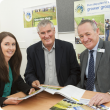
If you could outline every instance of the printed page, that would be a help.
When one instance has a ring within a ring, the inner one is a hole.
[[[43,90],[49,93],[53,94],[61,89],[61,88],[56,87],[48,86],[43,85],[42,87],[45,89]]]
[[[50,108],[49,110],[94,110],[90,108],[91,107],[86,106],[86,109],[84,109],[82,108],[83,104],[81,104],[77,103],[72,100],[70,100],[66,98],[65,98]]]
[[[40,90],[37,90],[31,94],[26,96],[26,97],[19,98],[16,100],[21,100],[26,99],[35,95],[43,91],[45,89],[42,87],[40,87]]]
[[[81,98],[78,103],[82,104],[86,104],[84,105],[89,104],[90,99],[87,99]]]
[[[101,105],[96,107],[96,106],[90,106],[88,104],[87,105],[86,104],[77,103],[72,100],[69,100],[69,99],[65,98],[50,108],[49,110],[110,110],[109,107],[107,107],[105,105]],[[87,103],[89,101],[89,99],[81,99],[83,103],[84,102],[85,103],[85,102]],[[86,101],[85,101],[86,100]],[[87,100],[88,100],[88,101]]]
[[[69,85],[56,92],[57,93],[63,95],[63,96],[68,98],[72,100],[74,100],[78,102],[79,102],[79,101],[84,93],[86,91],[84,90],[79,88],[71,85]]]

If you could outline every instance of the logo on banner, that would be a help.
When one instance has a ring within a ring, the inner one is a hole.
[[[84,11],[84,6],[82,4],[78,4],[75,10],[77,12],[75,13],[82,14]]]
[[[26,21],[29,21],[27,22],[31,21],[32,17],[32,12],[30,11],[26,12],[25,13],[25,17]]]

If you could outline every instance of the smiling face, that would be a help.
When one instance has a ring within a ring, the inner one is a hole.
[[[38,33],[45,47],[50,51],[54,43],[55,39],[55,28],[52,28],[50,24],[48,24],[44,27],[43,26],[39,27],[39,32]]]
[[[7,63],[14,54],[16,50],[16,43],[15,39],[9,36],[7,36],[2,40],[1,44],[1,48],[5,58],[5,59]]]
[[[80,39],[82,43],[87,49],[91,50],[95,47],[99,40],[99,29],[97,28],[95,32],[93,29],[93,28],[90,23],[85,23],[81,25],[78,27],[78,32]]]

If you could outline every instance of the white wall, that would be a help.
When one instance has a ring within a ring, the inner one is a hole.
[[[26,8],[36,6],[42,5],[50,3],[56,2],[56,0],[3,0],[0,4],[0,32],[4,31],[8,31],[14,34],[16,37],[20,45],[23,58],[21,68],[21,74],[23,77],[25,70],[27,61],[26,56],[26,49],[25,47],[26,43],[26,39],[27,37],[31,37],[33,35],[27,31],[25,31],[23,21],[23,8]],[[69,32],[71,33],[60,33],[58,34],[58,38],[64,40],[72,42],[74,45],[74,40],[75,40],[74,36],[74,32]],[[37,34],[37,31],[36,32]]]
[[[50,3],[55,2],[55,0],[42,0],[44,1],[40,0],[3,0],[0,5],[0,21],[1,21],[0,23],[1,29],[0,31],[7,31],[11,32],[16,36],[18,41],[25,41],[26,37],[30,37],[29,33],[27,32],[25,32],[23,21],[23,8],[34,7],[32,6],[37,6]]]

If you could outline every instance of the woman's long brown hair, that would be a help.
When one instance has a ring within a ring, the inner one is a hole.
[[[1,32],[0,35],[0,80],[4,81],[5,83],[9,82],[9,75],[8,70],[6,64],[5,58],[1,48],[1,42],[2,42],[4,38],[8,36],[13,38],[14,40],[15,38],[16,44],[16,50],[14,54],[10,59],[9,62],[12,72],[14,81],[17,79],[20,73],[20,69],[22,58],[21,52],[17,41],[14,35],[9,32]]]

